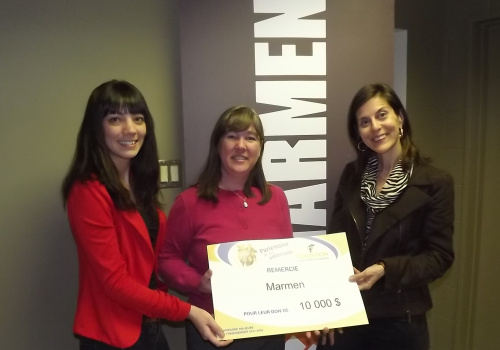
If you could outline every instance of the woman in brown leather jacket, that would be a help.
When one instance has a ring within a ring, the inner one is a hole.
[[[409,119],[406,111],[393,89],[385,84],[371,84],[360,89],[352,100],[348,114],[348,130],[350,139],[357,151],[357,160],[347,165],[342,174],[336,195],[328,232],[346,232],[355,273],[350,280],[359,284],[369,321],[368,325],[344,328],[340,333],[336,331],[334,346],[318,344],[318,349],[401,350],[429,350],[429,337],[425,312],[432,307],[428,284],[443,275],[454,260],[453,244],[454,198],[453,179],[449,174],[430,165],[429,160],[421,157],[413,141]]]

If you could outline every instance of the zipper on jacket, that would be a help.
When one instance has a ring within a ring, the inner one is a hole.
[[[361,232],[359,226],[358,222],[353,214],[351,209],[349,209],[349,212],[354,222],[358,232],[358,236],[360,237],[361,243],[361,252],[362,250],[361,262],[362,266],[357,267],[359,268],[363,268],[361,267],[364,266],[365,256],[365,247],[364,242],[361,238],[360,233]]]
[[[403,291],[407,310],[406,311],[408,320],[408,324],[411,324],[411,313],[412,315],[410,308],[409,309],[408,299],[407,295],[405,291]],[[402,223],[400,220],[399,227],[399,233],[398,252],[402,242]]]
[[[358,231],[358,236],[360,233],[359,225],[354,215],[353,214],[351,209],[349,209],[350,214],[355,224]]]
[[[408,304],[408,299],[407,295],[405,291],[403,291],[405,300],[406,307],[407,309],[406,311],[408,320],[408,324],[411,324],[411,311]]]
[[[399,225],[399,235],[398,248],[397,252],[399,253],[401,250],[403,236],[402,231],[402,223],[400,220]]]

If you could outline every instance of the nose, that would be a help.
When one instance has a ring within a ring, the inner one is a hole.
[[[372,121],[372,127],[375,129],[379,129],[380,127],[380,123],[375,117]]]
[[[137,132],[136,126],[130,115],[125,118],[125,123],[124,121],[123,128],[124,132],[129,134],[133,134],[137,133]]]
[[[236,141],[236,148],[246,148],[245,138],[243,137],[239,137]]]

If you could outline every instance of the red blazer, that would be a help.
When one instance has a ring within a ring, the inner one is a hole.
[[[106,343],[116,347],[124,348],[132,346],[139,339],[143,315],[176,321],[185,320],[190,310],[190,304],[159,290],[150,290],[148,286],[153,269],[156,269],[157,253],[153,250],[147,228],[138,211],[121,211],[116,208],[104,186],[96,180],[91,180],[84,183],[75,182],[67,199],[67,212],[72,232],[76,243],[79,262],[79,287],[77,307],[73,329],[74,333]],[[166,215],[158,210],[160,221],[157,248],[166,233]]]

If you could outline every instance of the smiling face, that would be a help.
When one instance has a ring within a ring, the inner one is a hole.
[[[222,137],[219,142],[219,155],[221,162],[221,182],[232,183],[236,181],[244,183],[260,157],[262,146],[261,141],[254,126],[250,125],[246,130],[240,131],[227,131]]]
[[[375,96],[362,105],[356,112],[356,119],[358,132],[364,144],[379,155],[387,155],[392,157],[399,158],[402,152],[399,131],[403,123],[402,117],[396,114],[390,105],[382,97]]]
[[[131,114],[124,112],[122,113],[111,113],[105,116],[103,120],[103,126],[104,140],[110,156],[115,165],[119,168],[130,163],[130,160],[136,156],[142,147],[146,133],[146,124],[142,114]]]

